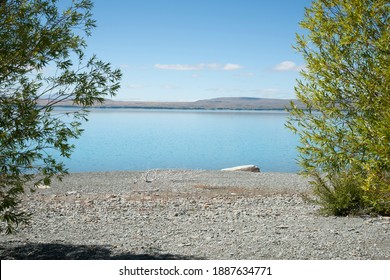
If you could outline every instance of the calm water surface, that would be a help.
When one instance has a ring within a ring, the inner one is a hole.
[[[76,140],[76,148],[70,160],[64,160],[70,172],[132,170],[161,169],[208,169],[213,170],[240,165],[253,164],[258,165],[262,171],[285,172],[295,172],[299,170],[295,160],[297,153],[295,148],[298,143],[297,137],[284,127],[287,116],[286,112],[272,111],[226,111],[148,110],[116,109],[108,110],[92,110],[89,116],[90,121],[84,124],[84,132],[80,139]]]

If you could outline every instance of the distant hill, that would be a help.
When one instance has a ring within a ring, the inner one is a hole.
[[[99,108],[128,108],[151,109],[187,109],[210,110],[284,110],[285,108],[290,106],[291,99],[273,99],[249,97],[221,97],[212,99],[200,100],[192,102],[157,102],[135,101],[121,101],[107,100],[102,104],[98,104],[92,107]],[[71,107],[73,106],[72,100],[56,104],[56,106]],[[47,103],[48,99],[41,99],[38,105],[43,105]],[[296,100],[293,101],[300,107],[302,107],[301,103]]]
[[[290,102],[293,100],[283,99],[271,99],[265,98],[243,97],[220,97],[222,98],[217,98],[205,100],[200,100],[193,103],[206,109],[222,109],[245,110],[283,110],[287,107],[290,107]],[[294,102],[298,102],[295,99]]]

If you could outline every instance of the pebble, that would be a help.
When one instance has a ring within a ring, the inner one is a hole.
[[[196,171],[158,171],[150,185],[157,184],[159,191],[145,194],[133,192],[135,188],[145,189],[145,183],[139,179],[134,184],[134,175],[142,178],[141,173],[100,173],[73,174],[65,178],[63,183],[24,197],[25,208],[34,213],[30,225],[22,227],[18,233],[10,236],[2,235],[0,243],[0,259],[13,258],[12,248],[21,244],[61,244],[69,250],[64,258],[76,259],[85,257],[86,251],[92,258],[115,258],[119,256],[137,256],[152,255],[156,257],[170,256],[179,259],[382,259],[390,259],[390,245],[389,238],[390,220],[386,217],[375,218],[367,217],[325,217],[318,214],[319,207],[310,203],[300,194],[310,192],[307,183],[297,175],[272,173],[242,174]],[[106,255],[92,255],[103,246],[108,250]],[[211,185],[211,189],[195,187]],[[231,195],[233,189],[238,195]],[[186,182],[182,177],[191,179]]]

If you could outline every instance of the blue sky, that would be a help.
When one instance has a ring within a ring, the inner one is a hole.
[[[295,98],[294,86],[299,75],[299,71],[304,65],[302,58],[292,47],[295,40],[295,33],[302,33],[297,23],[303,18],[304,8],[310,5],[311,1],[307,0],[147,0],[95,0],[94,15],[98,26],[88,40],[88,52],[97,54],[99,58],[111,63],[115,67],[121,68],[123,72],[122,86],[116,99],[120,100],[171,101],[191,101],[210,98],[246,96],[268,98]]]

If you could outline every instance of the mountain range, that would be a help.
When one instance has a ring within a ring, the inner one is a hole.
[[[298,100],[290,99],[273,99],[249,97],[221,97],[219,98],[208,99],[189,102],[160,102],[138,101],[117,101],[108,99],[102,104],[97,104],[92,107],[97,108],[125,108],[148,109],[182,109],[205,110],[283,110],[289,107],[292,100],[297,106],[302,108],[304,106]],[[57,103],[56,106],[69,107],[74,107],[72,100]],[[49,101],[46,99],[41,99],[38,104],[43,105]]]

